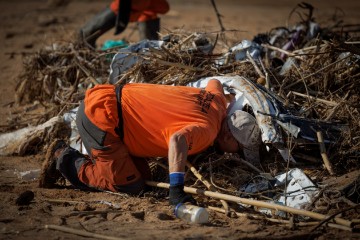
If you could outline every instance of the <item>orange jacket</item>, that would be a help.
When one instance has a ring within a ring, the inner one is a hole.
[[[124,142],[128,149],[131,155],[141,157],[165,157],[168,153],[168,146],[170,138],[175,132],[179,132],[185,135],[189,149],[189,154],[195,154],[204,150],[212,144],[216,137],[220,129],[222,121],[226,116],[226,100],[223,92],[221,83],[216,80],[211,80],[205,89],[201,89],[182,86],[176,86],[145,84],[140,84],[134,83],[125,85],[122,90],[122,114],[124,125]],[[87,91],[85,98],[85,113],[92,122],[101,129],[117,137],[114,129],[117,127],[119,121],[117,113],[117,102],[113,85],[99,85]]]
[[[130,22],[142,22],[155,19],[157,18],[157,14],[164,14],[168,12],[169,10],[169,5],[167,1],[165,0],[133,0],[132,3],[132,8],[130,16]],[[110,5],[111,10],[116,14],[117,14],[119,6],[120,0],[114,0]]]

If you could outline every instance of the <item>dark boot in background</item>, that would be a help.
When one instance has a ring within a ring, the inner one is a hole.
[[[155,19],[143,22],[139,22],[138,24],[139,30],[139,34],[140,40],[148,39],[149,40],[158,40],[159,38],[158,32],[160,31],[160,19],[158,18],[156,19]]]
[[[116,18],[116,14],[108,7],[101,12],[96,15],[92,18],[81,28],[79,32],[80,38],[82,41],[94,48],[96,47],[95,43],[98,38],[107,31],[114,27],[115,26]]]

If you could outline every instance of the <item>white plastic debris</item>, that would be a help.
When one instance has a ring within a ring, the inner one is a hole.
[[[279,150],[281,155],[285,161],[289,160],[293,162],[297,162],[291,155],[288,149],[284,147],[284,141],[283,143],[281,132],[277,130],[277,126],[278,122],[274,121],[270,115],[275,115],[279,114],[273,105],[273,103],[257,88],[246,78],[239,76],[214,76],[210,77],[204,78],[195,82],[189,83],[188,86],[200,88],[205,88],[211,79],[216,79],[220,81],[224,88],[224,93],[227,94],[231,93],[235,94],[235,100],[228,107],[228,116],[237,110],[242,110],[247,105],[251,106],[252,109],[256,118],[257,123],[261,131],[261,135],[262,141],[266,144],[270,144]],[[297,132],[297,129],[293,130]]]
[[[313,199],[318,193],[318,189],[308,176],[300,169],[297,168],[289,170],[286,175],[286,173],[276,176],[277,182],[274,186],[284,186],[287,181],[286,195],[280,197],[277,201],[287,206],[299,209],[304,209],[307,205],[311,203]]]
[[[260,57],[261,51],[261,46],[258,44],[254,42],[247,40],[242,40],[241,42],[230,49],[230,52],[234,54],[234,59],[237,61],[241,60],[245,60],[247,57],[246,51],[247,53],[248,51],[250,55],[253,59],[257,59]]]
[[[289,71],[293,68],[299,67],[297,66],[299,65],[296,59],[292,57],[289,57],[285,62],[281,68],[280,72],[278,73],[282,76],[283,76],[289,73]]]
[[[19,178],[23,180],[30,181],[38,179],[40,175],[41,169],[34,169],[32,170],[31,170],[20,172],[15,171],[15,173]]]
[[[129,46],[125,48],[120,49],[118,53],[115,54],[110,65],[110,69],[109,82],[114,84],[118,81],[120,76],[129,69],[136,63],[140,63],[144,59],[138,54],[140,53],[145,55],[149,50],[151,48],[160,49],[164,42],[162,41],[148,40],[144,40]]]
[[[283,211],[276,210],[272,209],[264,208],[258,208],[258,211],[267,215],[272,216],[286,217],[286,213]],[[285,205],[284,204],[278,201],[266,201],[269,203],[281,205]]]
[[[120,207],[120,205],[116,203],[113,203],[108,201],[102,200],[98,200],[100,201],[95,201],[95,203],[103,204],[114,208],[117,209],[121,208]]]
[[[239,188],[239,192],[254,194],[254,193],[265,192],[266,196],[272,198],[269,202],[298,209],[303,209],[310,204],[319,192],[318,188],[304,172],[301,169],[295,168],[290,170],[286,173],[280,174],[274,177],[267,177],[263,175],[260,175],[256,177],[249,183]],[[258,212],[259,211],[268,215],[272,215],[283,216],[284,212],[279,211],[275,211],[267,208],[258,208]],[[279,195],[275,195],[273,191],[268,191],[276,189],[283,189],[283,194]],[[239,204],[241,205],[246,207],[244,204]]]
[[[87,152],[83,144],[79,134],[78,129],[76,125],[76,116],[78,109],[78,107],[77,107],[64,114],[63,117],[64,120],[68,125],[71,129],[70,142],[70,147],[74,148],[75,149],[84,154],[87,154]]]

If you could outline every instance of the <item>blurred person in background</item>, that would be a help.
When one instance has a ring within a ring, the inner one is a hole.
[[[160,19],[157,14],[166,14],[169,10],[169,3],[165,0],[114,0],[110,5],[93,17],[81,28],[79,32],[81,40],[94,48],[97,39],[106,32],[115,27],[115,35],[119,34],[125,30],[129,22],[137,22],[138,24],[140,40],[148,39],[151,40],[157,40],[159,36],[158,35],[160,28]]]

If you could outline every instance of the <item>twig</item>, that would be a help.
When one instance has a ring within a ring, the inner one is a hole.
[[[246,53],[247,57],[254,67],[255,71],[257,72],[260,77],[265,78],[264,74],[263,74],[258,66],[248,51],[246,51]]]
[[[125,238],[121,238],[115,237],[99,234],[89,232],[81,230],[74,229],[67,227],[55,225],[45,225],[45,229],[49,229],[56,230],[77,235],[82,236],[94,238],[104,239],[113,240],[122,240]]]
[[[186,43],[190,40],[194,38],[195,37],[195,33],[193,33],[191,34],[180,42],[179,45],[180,48],[181,46],[182,45]]]
[[[335,106],[333,108],[329,114],[325,119],[325,121],[329,121],[339,108],[347,98],[349,95],[350,91],[350,89],[342,99],[340,103],[339,103]]]
[[[303,210],[281,205],[266,202],[255,200],[243,198],[226,194],[218,193],[219,192],[206,191],[201,189],[186,187],[185,186],[184,191],[191,194],[196,194],[225,200],[237,203],[242,203],[248,205],[277,210],[278,211],[282,211],[299,215],[310,217],[315,219],[322,220],[327,219],[329,216],[314,212]],[[349,227],[353,226],[353,222],[337,217],[332,219],[338,224]],[[169,189],[169,184],[165,183],[150,181],[146,181],[147,185],[156,187],[165,188]]]
[[[98,85],[99,84],[94,77],[92,77],[89,71],[77,61],[76,62],[77,66],[80,68],[91,81],[94,85]]]
[[[288,180],[287,182],[288,177],[290,161],[291,152],[292,150],[292,145],[291,147],[292,143],[293,137],[290,132],[289,134],[290,139],[291,140],[287,142],[289,151],[288,160],[287,158],[286,173],[284,191],[285,203],[283,204],[287,205],[287,188]],[[294,148],[294,145],[293,146]]]
[[[72,86],[72,89],[65,101],[69,101],[74,93],[78,90],[78,86],[80,79],[80,72],[78,68],[76,71],[76,78],[75,82]]]
[[[237,161],[243,164],[248,166],[250,168],[258,173],[262,173],[264,172],[254,166],[253,164],[249,163],[249,162],[242,159],[236,158],[232,159],[236,161]]]
[[[187,66],[183,64],[179,63],[175,63],[166,61],[160,59],[156,59],[154,60],[160,64],[161,64],[169,66],[174,66],[174,67],[186,69],[192,71],[203,71],[203,69],[189,66]],[[149,58],[148,60],[150,60]]]
[[[296,54],[301,52],[308,51],[319,48],[323,47],[329,44],[324,43],[324,44],[313,46],[307,47],[300,49],[294,50],[292,53],[296,55]]]
[[[241,213],[233,211],[236,215],[237,216],[242,217],[246,217],[250,219],[263,220],[276,223],[285,224],[289,225],[292,222],[288,220],[280,219],[270,218],[258,215],[252,214]],[[337,224],[331,223],[327,223],[327,226],[330,227],[343,230],[352,232],[353,230],[352,228]],[[303,227],[306,226],[312,226],[317,225],[321,222],[298,222],[294,225]],[[226,212],[223,209],[211,206],[208,206],[208,209],[219,212],[224,213]]]
[[[266,79],[265,87],[268,89],[270,89],[271,86],[268,72],[267,72],[265,67],[263,63],[261,58],[259,56],[258,61],[260,62],[260,66],[261,66],[263,71],[265,74],[265,81]]]
[[[334,173],[332,165],[328,158],[326,151],[325,145],[324,142],[323,135],[321,131],[317,131],[317,137],[320,147],[321,156],[325,165],[326,168],[330,175],[334,175]]]
[[[315,230],[325,223],[328,222],[333,219],[338,215],[341,213],[343,213],[350,210],[355,209],[360,207],[359,203],[358,205],[344,209],[331,215],[325,219],[323,220],[315,227],[314,227],[310,232],[316,231]]]
[[[217,192],[214,186],[205,179],[196,169],[189,161],[186,161],[186,165],[200,181],[207,187],[210,191]],[[227,212],[229,211],[229,207],[226,201],[222,200],[220,200],[224,208]]]
[[[309,98],[315,101],[319,102],[324,103],[331,106],[337,106],[338,104],[338,103],[322,99],[308,95],[303,94],[298,92],[291,91],[290,93],[295,95],[298,96],[306,98]]]
[[[43,200],[51,203],[64,203],[79,204],[84,204],[87,202],[81,201],[68,200],[56,199],[45,199]]]
[[[261,44],[262,47],[267,48],[271,50],[277,51],[285,54],[290,57],[293,57],[300,60],[304,60],[303,59],[295,54],[291,53],[287,51],[273,46],[266,44]]]
[[[298,80],[293,83],[289,84],[289,85],[284,87],[284,89],[287,89],[291,87],[308,78],[334,65],[350,57],[352,55],[349,55],[332,63],[325,66],[310,74],[306,76],[302,79]],[[311,86],[317,83],[320,80],[316,80],[318,81],[315,81],[309,84],[309,86]]]
[[[216,13],[219,24],[221,28],[221,32],[222,32],[226,31],[222,23],[221,17],[222,17],[219,12],[216,6],[215,0],[211,0],[211,2],[213,6]]]
[[[74,216],[82,214],[83,215],[90,215],[101,214],[99,215],[103,214],[120,212],[119,210],[106,210],[104,211],[74,211],[68,214],[67,216]]]
[[[296,65],[294,65],[294,66],[296,70],[300,76],[301,80],[302,80],[306,91],[307,97],[307,98],[309,105],[311,105],[310,96],[307,84],[306,84],[305,80],[302,75],[300,71]]]
[[[210,175],[210,179],[211,183],[215,188],[223,190],[223,191],[235,193],[237,191],[232,191],[228,189],[226,189],[216,185],[213,180],[212,167],[211,161],[209,157],[209,165]]]
[[[155,163],[164,169],[168,171],[170,169],[168,167],[159,161],[155,159],[151,158],[153,159],[149,160]]]

